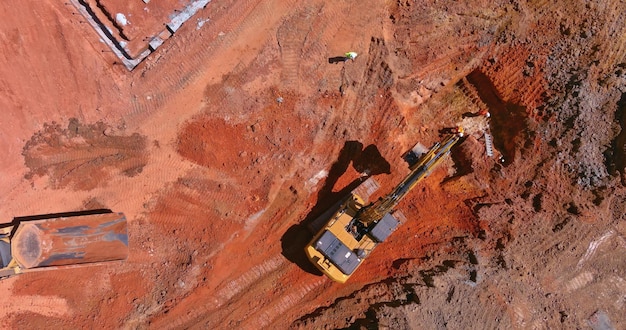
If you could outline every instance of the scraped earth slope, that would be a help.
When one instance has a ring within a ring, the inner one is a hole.
[[[26,274],[0,282],[0,314],[15,328],[57,327],[204,328],[318,328],[369,327],[412,328],[585,327],[606,322],[623,329],[626,298],[625,152],[626,92],[626,6],[619,1],[421,1],[369,2],[213,1],[198,15],[212,18],[206,24],[187,24],[131,73],[98,48],[98,39],[63,4],[19,5],[48,19],[59,34],[23,19],[2,23],[26,28],[0,36],[24,55],[12,62],[7,51],[3,56],[0,104],[16,115],[2,122],[2,215],[8,222],[15,216],[103,208],[125,213],[129,221],[129,258],[126,262]],[[401,156],[418,141],[427,146],[441,139],[441,131],[459,124],[467,128],[467,138],[398,207],[408,220],[371,255],[346,285],[335,284],[316,273],[302,251],[311,236],[305,225],[360,183],[362,173],[372,174],[381,185],[378,195],[388,191],[409,172]],[[360,53],[355,61],[332,64],[329,59],[350,50]],[[494,157],[486,156],[485,130],[493,135]],[[491,112],[490,119],[473,115],[485,109]]]

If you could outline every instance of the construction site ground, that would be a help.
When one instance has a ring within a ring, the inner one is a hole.
[[[128,220],[129,255],[126,261],[22,274],[0,281],[0,327],[26,329],[128,328],[133,329],[383,328],[394,329],[539,328],[626,329],[626,3],[619,0],[363,1],[213,0],[130,72],[68,1],[0,2],[0,107],[5,113],[0,120],[0,223],[10,223],[14,217],[96,209],[124,212]],[[419,142],[428,148],[457,124],[466,127],[466,139],[452,151],[447,160],[416,187],[398,207],[407,219],[363,264],[346,284],[337,284],[320,275],[306,259],[303,249],[312,236],[306,225],[360,184],[362,175],[371,175],[381,184],[377,197],[391,190],[410,171],[401,156]],[[359,53],[354,61],[337,61],[347,50]],[[142,10],[144,1],[133,0],[129,10]],[[486,109],[492,117],[476,115]],[[149,2],[156,12],[160,3]]]

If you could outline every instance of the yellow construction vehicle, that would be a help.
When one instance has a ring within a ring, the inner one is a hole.
[[[460,127],[455,133],[448,136],[440,143],[436,143],[430,150],[422,155],[409,167],[411,171],[403,181],[395,187],[393,191],[375,202],[365,205],[364,199],[353,191],[350,198],[343,202],[331,218],[304,249],[309,259],[317,268],[334,281],[345,283],[367,256],[371,254],[376,245],[384,241],[398,226],[400,222],[394,215],[393,209],[412,188],[441,162],[451,149],[463,137],[463,131]]]
[[[70,213],[16,218],[13,223],[0,228],[0,279],[28,271],[46,270],[83,264],[126,259],[128,254],[128,245],[127,222],[123,213],[113,213],[109,211],[105,213],[92,214]]]

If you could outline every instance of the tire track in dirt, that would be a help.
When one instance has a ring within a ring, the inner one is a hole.
[[[246,211],[241,211],[250,209],[255,202],[247,198],[246,187],[241,185],[227,183],[229,179],[216,181],[203,177],[204,170],[200,170],[182,177],[172,184],[171,190],[167,190],[161,195],[170,197],[162,199],[159,207],[167,212],[158,211],[158,223],[166,227],[181,228],[190,225],[190,219],[198,219],[198,210],[202,210],[201,214],[217,219],[229,219],[229,222],[243,227],[245,218],[251,215]],[[167,194],[173,193],[175,198]]]
[[[497,55],[499,59],[495,64],[484,63],[481,67],[484,72],[491,80],[504,101],[524,105],[529,115],[536,115],[535,110],[537,107],[544,103],[544,95],[547,89],[547,83],[545,80],[543,71],[545,66],[546,48],[520,47],[507,48]],[[539,118],[543,114],[537,114]]]
[[[233,263],[230,259],[231,253],[241,250],[241,246],[251,246],[266,243],[250,242],[242,234],[246,229],[239,229],[234,238],[221,248],[220,254],[210,261],[211,267],[216,272],[210,272],[211,281],[199,288],[177,305],[182,308],[173,308],[149,326],[153,328],[160,328],[164,326],[178,328],[183,328],[196,324],[203,324],[203,327],[213,328],[236,324],[248,318],[244,315],[252,315],[268,306],[267,299],[277,294],[277,283],[292,283],[293,279],[289,281],[284,281],[278,278],[284,272],[286,267],[290,267],[291,271],[295,270],[295,266],[287,265],[283,256],[276,254],[270,254],[271,258],[250,268],[246,267],[246,272],[239,276],[237,267],[233,268],[224,265]],[[271,206],[264,212],[270,215],[272,219],[281,218],[285,215],[280,211],[276,214],[276,208],[281,206],[282,198],[276,198],[276,205]],[[242,256],[244,258],[264,259],[267,254],[263,252],[257,251],[248,253],[248,257]],[[276,231],[265,227],[261,230]],[[249,261],[241,264],[249,265],[253,263]],[[248,311],[242,316],[241,310]],[[268,235],[257,234],[263,238]],[[282,308],[287,308],[285,304],[281,304]],[[287,301],[293,301],[293,297]],[[269,310],[268,315],[273,314]]]
[[[520,94],[517,88],[522,81],[524,67],[529,54],[529,51],[525,48],[521,47],[517,47],[506,50],[499,56],[499,60],[493,65],[483,69],[484,74],[487,75],[498,92],[501,99],[508,102],[516,103],[520,103]]]
[[[563,293],[568,294],[583,288],[594,280],[594,276],[592,272],[588,271],[584,271],[571,279],[560,285],[558,291]]]
[[[145,117],[151,112],[161,107],[192,82],[207,74],[207,68],[211,67],[211,56],[218,54],[228,54],[228,51],[220,52],[220,50],[227,50],[235,44],[241,34],[256,27],[262,26],[268,22],[275,23],[280,16],[280,10],[289,10],[295,4],[295,0],[284,1],[277,5],[272,1],[249,0],[236,2],[228,8],[228,13],[213,25],[206,25],[208,29],[201,34],[188,31],[186,35],[177,40],[171,40],[178,44],[170,48],[160,61],[168,64],[155,64],[168,66],[175,65],[175,73],[165,77],[159,76],[160,71],[171,72],[171,70],[142,70],[138,75],[150,75],[146,84],[152,86],[151,99],[141,98],[132,99],[132,107],[131,117]],[[174,53],[188,50],[180,44],[205,44],[198,51],[186,57],[186,61],[172,61],[166,57],[171,56],[177,56]],[[207,44],[206,39],[208,34],[218,35]],[[243,60],[249,62],[255,57],[249,56]],[[211,10],[209,5],[206,10]]]
[[[264,4],[250,8],[244,6],[236,6],[238,15],[245,10],[247,15],[242,23],[233,28],[233,32],[226,33],[219,47],[229,45],[235,41],[237,32],[249,28],[253,27],[263,21],[275,16],[276,12],[276,7],[269,4]],[[228,94],[217,85],[211,85],[207,90],[207,94],[211,95],[212,99],[217,99],[217,102],[211,102],[212,109],[219,110],[228,103]],[[225,201],[227,205],[238,205],[241,201],[235,200],[237,196],[231,195],[227,198],[220,198],[216,192],[210,192],[210,198],[218,200]],[[241,75],[232,75],[229,79],[229,84],[236,86],[241,86],[246,82]],[[203,55],[209,50],[213,49],[214,43],[209,47],[203,48]],[[240,71],[244,68],[239,68],[243,64],[240,62],[235,69],[235,71]],[[231,26],[235,24],[232,20]],[[251,2],[248,2],[251,7]],[[199,72],[200,69],[195,69]]]
[[[195,312],[185,319],[183,324],[196,323],[212,328],[238,323],[246,319],[257,311],[269,306],[267,299],[277,294],[278,288],[282,287],[279,283],[292,283],[292,280],[284,280],[280,278],[289,266],[288,272],[292,272],[295,267],[287,263],[284,257],[278,254],[270,254],[271,257],[264,262],[254,266],[243,274],[235,277],[238,273],[237,269],[231,269],[227,267],[215,266],[223,271],[213,277],[216,286],[206,287],[200,290],[192,299],[202,301],[201,305],[212,306],[211,308],[203,308],[203,312]],[[237,249],[236,245],[247,245],[252,246],[266,243],[254,242],[249,242],[249,238],[243,238],[243,234],[238,236],[230,246],[225,246],[220,256],[228,255],[229,250]],[[282,205],[282,199],[277,197],[274,202],[265,212],[272,220],[284,217],[284,211],[276,209]],[[269,237],[272,232],[280,232],[280,230],[263,226],[262,231],[267,231],[267,234],[256,234],[261,237]],[[249,257],[256,260],[265,258],[266,253],[258,251]],[[218,257],[214,264],[228,262],[227,257]],[[236,311],[243,309],[247,311],[244,316]]]
[[[344,89],[345,94],[338,101],[335,108],[342,111],[324,111],[320,120],[323,124],[324,129],[319,130],[314,139],[314,149],[311,153],[315,155],[315,159],[327,159],[332,152],[328,148],[327,143],[323,142],[346,138],[353,135],[359,136],[359,140],[369,138],[362,133],[370,131],[368,125],[363,126],[359,123],[357,131],[349,131],[345,129],[347,125],[344,118],[360,119],[361,123],[365,123],[363,113],[364,109],[374,105],[369,102],[365,102],[360,98],[365,94],[369,95],[366,90],[371,88],[366,81],[372,73],[367,73],[367,67],[371,61],[370,57],[378,55],[364,52],[355,62],[344,63],[344,69],[339,77],[332,76],[326,79],[326,83],[331,90],[335,88],[339,89],[340,85],[345,83]],[[341,28],[345,26],[345,21],[340,17],[349,17],[351,4],[339,2],[331,4],[325,3],[321,10],[322,13],[328,13],[334,19],[328,19],[323,31],[315,27],[308,37],[305,48],[310,42],[311,46],[306,48],[311,50],[314,54],[307,54],[309,57],[318,52],[324,56],[328,56],[328,45],[335,45],[336,34],[341,32]],[[366,35],[353,40],[352,43],[360,44],[364,42],[371,48],[371,39]],[[371,22],[353,21],[352,25],[365,24],[371,24]],[[316,40],[314,32],[321,36],[321,40]],[[317,67],[307,70],[311,74]],[[336,144],[335,151],[339,150],[340,145]],[[350,80],[346,83],[346,76]],[[333,56],[342,54],[329,54]],[[321,65],[329,65],[325,63]]]
[[[343,4],[338,2],[332,5],[321,4],[316,15],[323,17],[333,17],[336,19],[316,19],[307,39],[305,40],[303,53],[309,58],[313,58],[326,59],[327,56],[340,56],[343,54],[331,54],[334,38],[341,32],[341,28],[345,23],[344,18],[349,15],[348,2]],[[340,90],[344,80],[343,73],[343,69],[341,74],[324,77],[328,89],[332,91],[336,91]],[[301,69],[303,78],[314,82],[320,78],[312,75],[317,71],[317,66],[313,67],[304,67]],[[316,62],[318,66],[330,64],[326,62]]]
[[[220,50],[227,49],[237,38],[240,33],[254,23],[258,23],[260,17],[253,14],[262,1],[258,0],[244,0],[232,5],[227,9],[228,13],[213,25],[207,26],[212,28],[204,33],[226,33],[223,37],[213,38],[208,45],[200,40],[208,38],[188,30],[182,35],[170,39],[173,44],[164,55],[159,54],[161,63],[155,66],[167,66],[158,70],[150,70],[144,66],[141,70],[135,70],[135,74],[141,76],[146,75],[148,84],[146,90],[153,94],[150,100],[142,97],[130,99],[132,107],[129,117],[145,117],[155,110],[161,107],[175,95],[180,93],[191,81],[205,73],[205,69],[210,66],[212,56]],[[265,17],[269,17],[269,11],[268,4],[264,3],[261,6]],[[171,58],[175,56],[185,58],[185,61],[177,61]],[[159,76],[162,71],[169,72],[164,76]],[[193,45],[191,49],[187,49],[186,45]],[[210,4],[205,11],[211,9]],[[169,73],[173,69],[174,73]]]
[[[570,248],[576,246],[579,241],[589,238],[594,232],[594,229],[588,225],[580,224],[574,219],[570,218],[565,219],[562,223],[556,224],[553,230],[552,229],[553,234],[545,235],[549,238],[543,240],[537,244],[537,242],[529,242],[529,255],[541,256],[548,255],[556,250],[559,251],[571,251]],[[546,266],[541,258],[537,258],[535,265],[528,265],[533,269],[538,270],[542,269]],[[558,229],[559,226],[566,226],[566,229]]]
[[[167,302],[166,304],[154,302],[149,315],[140,315],[130,319],[131,323],[146,324],[165,310],[172,313],[170,304],[184,296],[197,294],[197,284],[204,284],[200,278],[208,276],[206,271],[211,269],[210,260],[232,243],[244,226],[244,220],[250,207],[242,205],[248,203],[241,201],[242,196],[246,196],[238,186],[226,183],[228,180],[214,181],[206,178],[205,169],[197,169],[180,178],[159,194],[148,208],[152,209],[147,216],[150,222],[142,230],[143,239],[141,245],[152,246],[149,260],[142,261],[153,265],[160,264],[160,274],[149,274],[154,282],[152,294]],[[186,313],[189,318],[208,312],[205,307],[197,311],[195,309]],[[212,306],[209,301],[201,304],[191,304],[188,306]],[[157,327],[163,327],[164,323],[157,322]],[[176,319],[182,323],[186,319]]]
[[[350,132],[345,127],[345,118],[364,118],[359,114],[364,110],[360,107],[364,104],[359,98],[363,91],[367,86],[365,82],[366,76],[365,69],[357,71],[359,76],[351,78],[356,82],[356,86],[350,87],[355,91],[352,93],[348,93],[340,99],[336,108],[341,110],[341,112],[335,111],[326,112],[323,114],[324,118],[320,118],[324,126],[316,134],[313,140],[313,149],[310,154],[316,155],[316,159],[325,160],[331,159],[333,154],[336,154],[341,147],[341,145],[335,143],[332,150],[330,150],[326,141],[334,141],[338,139],[346,139]],[[363,139],[367,136],[358,132],[359,139]],[[364,132],[370,131],[361,127],[357,131]]]
[[[311,30],[312,23],[315,16],[316,7],[311,6],[307,6],[286,20],[281,27],[279,27],[276,35],[280,49],[282,61],[281,84],[281,89],[287,90],[291,90],[297,93],[299,90],[300,81],[299,80],[300,59],[304,56],[303,47],[307,37]]]
[[[381,93],[387,94],[393,84],[394,79],[392,70],[387,63],[389,52],[386,44],[383,39],[372,37],[369,44],[367,62],[363,68],[361,77],[355,80],[358,84],[355,89],[356,99],[346,107],[352,114],[347,118],[352,118],[356,126],[362,131],[366,131],[379,132],[373,129],[376,121],[380,121],[384,114],[373,117],[363,113],[368,109],[375,107],[379,101]],[[392,99],[386,99],[387,105],[395,101]],[[382,67],[382,73],[378,71]],[[384,111],[388,111],[388,106]]]
[[[539,244],[533,244],[528,250],[530,256],[536,256],[533,263],[526,265],[532,272],[539,275],[541,286],[545,288],[548,292],[564,294],[569,294],[582,288],[594,280],[594,272],[586,271],[579,273],[580,268],[574,263],[565,263],[561,260],[570,260],[580,253],[582,254],[580,242],[589,240],[594,236],[596,231],[590,226],[586,226],[582,228],[578,225],[569,225],[569,228],[561,230],[551,235],[543,235],[550,238]],[[560,255],[559,261],[545,262],[549,255]],[[558,277],[553,274],[563,274]]]
[[[0,299],[0,317],[3,321],[4,326],[8,328],[9,324],[13,324],[11,320],[29,313],[33,313],[51,317],[57,317],[68,316],[72,314],[72,310],[68,304],[67,300],[56,296],[51,296],[31,295],[18,297],[13,294],[13,284],[18,281],[17,277],[3,279],[0,288],[0,295],[3,299]]]
[[[284,260],[279,255],[273,258],[255,266],[250,270],[245,273],[234,280],[222,285],[218,285],[213,294],[204,291],[212,290],[206,287],[195,292],[196,295],[200,293],[203,297],[195,296],[191,298],[195,303],[186,305],[194,307],[187,310],[185,314],[176,318],[173,322],[169,319],[151,325],[152,328],[161,328],[168,324],[173,328],[186,327],[204,318],[208,315],[212,315],[211,320],[206,322],[213,324],[213,328],[223,323],[217,321],[222,319],[228,315],[225,311],[232,309],[228,304],[230,302],[245,290],[249,288],[269,273],[273,272],[284,265]],[[249,290],[243,294],[250,294]]]
[[[32,295],[20,300],[19,305],[15,304],[15,298],[10,295],[3,295],[3,300],[0,304],[0,317],[6,325],[10,324],[9,320],[13,319],[21,315],[25,315],[30,312],[31,313],[37,314],[50,317],[55,317],[70,316],[70,309],[65,299],[57,297],[47,296]]]
[[[588,290],[581,290],[587,287],[593,286],[593,295],[598,297],[602,301],[609,301],[619,297],[621,291],[622,297],[625,291],[619,286],[623,280],[619,271],[616,271],[614,275],[607,277],[603,275],[601,270],[604,265],[618,270],[623,262],[610,256],[611,253],[618,253],[622,251],[611,251],[620,246],[624,248],[622,236],[616,235],[615,230],[611,229],[601,235],[595,235],[597,238],[590,241],[589,245],[585,253],[579,260],[574,270],[568,271],[570,265],[564,265],[564,271],[556,271],[557,274],[562,273],[551,284],[551,288],[555,292],[566,295],[575,294],[579,291],[584,295],[588,294]],[[604,253],[597,255],[597,252],[602,246]],[[586,239],[577,241],[580,242],[586,241]]]
[[[207,289],[200,289],[190,294],[181,304],[187,306],[187,310],[182,313],[177,313],[176,310],[169,310],[168,315],[176,315],[176,321],[173,326],[180,326],[194,322],[204,315],[211,315],[214,309],[206,306],[214,306],[214,300],[228,298],[229,294],[221,292],[223,298],[216,298],[211,293],[207,293]],[[263,4],[260,8],[256,8],[257,12],[252,16],[247,18],[242,25],[246,24],[250,27],[262,21],[266,21],[271,17],[277,16],[276,7],[269,4]],[[263,272],[270,271],[275,267],[279,267],[281,264],[274,264],[270,263],[255,269],[252,273],[248,273],[245,277],[241,278],[239,283],[234,284],[229,288],[239,290],[238,287],[242,285],[252,285],[257,281],[259,276],[266,276]],[[225,105],[227,102],[227,93],[217,90],[219,96],[217,98],[219,105]],[[230,79],[237,79],[231,82],[236,86],[240,86],[245,83],[240,76],[234,75]],[[159,327],[159,324],[171,324],[172,317],[167,317],[150,326]],[[228,250],[227,246],[222,246],[222,250]],[[233,205],[237,205],[237,203],[228,202]],[[231,244],[235,241],[230,241],[226,244]],[[189,306],[196,306],[189,310]],[[279,8],[287,9],[284,6]],[[244,28],[240,26],[239,29]],[[215,109],[221,108],[219,106]]]
[[[204,307],[200,307],[200,309],[191,312],[187,311],[186,316],[179,320],[176,324],[181,325],[192,322],[202,315],[206,315],[210,309]],[[190,301],[194,301],[198,303],[189,304],[189,302],[184,302],[185,305],[190,306],[205,306],[210,303],[202,301],[206,299],[211,299],[210,294],[208,298],[199,298],[198,294],[202,292],[197,292],[192,294],[193,296]],[[261,273],[252,274],[250,273],[240,280],[242,282],[236,285],[251,285],[259,281],[257,278]],[[225,92],[217,87],[210,88],[216,92],[217,92],[219,103],[224,103],[227,96]],[[233,83],[237,86],[237,82],[243,82],[239,76],[235,74]],[[265,267],[260,267],[259,272],[270,270]],[[168,314],[175,315],[171,310]],[[205,291],[203,296],[207,295]],[[227,246],[223,248],[227,250]],[[275,265],[271,267],[279,267]]]
[[[255,266],[250,270],[234,280],[222,285],[222,289],[217,288],[216,297],[216,307],[220,307],[237,295],[243,290],[248,288],[251,285],[260,279],[266,274],[272,272],[285,264],[285,259],[280,256],[277,256],[268,260],[261,264]]]
[[[441,75],[441,72],[450,72],[448,69],[456,64],[455,60],[467,54],[468,51],[462,47],[455,47],[442,54],[438,54],[436,59],[430,60],[409,76],[401,77],[403,79],[411,78],[431,80],[438,80],[434,77]],[[469,68],[464,68],[460,71],[469,71],[476,64],[469,64]],[[444,84],[448,82],[446,78],[439,78]],[[475,57],[483,57],[479,55]]]
[[[303,53],[310,58],[318,58],[322,59],[326,56],[338,56],[343,54],[328,54],[328,46],[336,35],[345,21],[342,18],[349,15],[349,2],[330,5],[322,3],[317,7],[314,8],[316,12],[311,12],[311,15],[322,17],[330,17],[334,18],[323,20],[319,19],[313,20],[314,24],[308,33],[309,35],[303,43],[304,44]]]
[[[261,328],[265,328],[271,325],[274,320],[293,307],[301,302],[310,292],[319,287],[327,281],[325,278],[319,278],[315,281],[307,283],[302,283],[295,291],[283,296],[274,303],[251,316],[249,321],[243,323],[241,327],[252,329]]]
[[[374,107],[380,109],[380,114],[379,114],[373,118],[369,118],[369,128],[372,132],[371,136],[378,145],[393,145],[397,143],[396,135],[397,137],[406,129],[407,123],[404,117],[400,111],[395,100],[387,95],[385,95],[381,98],[377,98]],[[409,146],[401,146],[402,150],[409,148]]]
[[[399,77],[403,79],[415,79],[430,90],[441,89],[440,84],[455,83],[457,79],[473,70],[480,64],[491,45],[495,30],[494,26],[503,26],[506,21],[504,11],[495,8],[482,12],[472,13],[456,6],[452,6],[446,10],[448,16],[452,11],[457,13],[448,17],[451,22],[441,23],[442,13],[423,4],[424,8],[420,8],[416,11],[409,7],[403,8],[403,4],[392,14],[390,18],[396,27],[396,40],[404,51],[408,51],[415,60],[415,68],[408,75]],[[406,27],[398,26],[398,22],[406,21],[413,24]],[[466,30],[466,26],[474,26],[475,30]],[[419,53],[412,50],[419,49]],[[440,73],[446,72],[447,76]],[[476,28],[480,26],[484,28]]]
[[[476,316],[476,324],[481,324],[482,329],[492,329],[507,328],[507,324],[511,325],[512,321],[506,314],[504,306],[504,299],[502,296],[502,292],[497,289],[497,286],[490,286],[485,289],[487,297],[482,298],[480,303],[472,305],[474,311]],[[500,281],[504,281],[502,278],[492,280],[496,283]]]
[[[202,32],[206,34],[211,33],[220,34],[217,39],[212,40],[206,47],[202,41],[194,42],[194,38],[200,39],[204,38],[195,34],[188,37],[192,40],[185,43],[203,46],[197,51],[184,49],[181,45],[177,50],[181,52],[185,51],[193,53],[187,60],[176,66],[176,73],[168,76],[164,79],[157,79],[151,76],[149,81],[157,81],[156,86],[152,88],[157,92],[151,92],[150,99],[138,98],[133,98],[134,109],[133,114],[144,116],[168,102],[177,94],[183,90],[190,82],[202,76],[207,74],[207,68],[211,67],[211,56],[220,56],[220,52],[227,55],[234,50],[228,48],[236,43],[239,35],[264,24],[268,22],[275,23],[280,16],[277,10],[288,8],[294,1],[287,2],[281,2],[278,6],[271,2],[249,1],[238,3],[230,9],[228,18],[217,21],[210,32]],[[229,72],[241,72],[246,65],[253,60],[255,56],[249,56],[239,63]],[[237,86],[242,86],[245,82],[240,77],[232,83]],[[224,96],[218,105],[224,105]],[[172,60],[164,58],[160,61]],[[172,63],[179,63],[176,61],[168,61]],[[208,88],[206,92],[212,94]],[[219,110],[222,107],[214,107]],[[217,91],[214,87],[212,91]]]
[[[525,298],[520,292],[516,292],[516,294],[508,308],[511,320],[511,323],[521,329],[527,329],[529,326],[529,321],[532,321],[533,317],[533,311],[528,302]]]
[[[206,314],[195,320],[204,320],[198,323],[209,328],[214,328],[222,326],[235,327],[245,329],[272,328],[280,328],[289,323],[290,319],[282,319],[278,322],[277,318],[286,316],[289,310],[299,305],[310,303],[303,300],[307,295],[329,281],[325,278],[319,277],[309,280],[302,280],[298,284],[286,286],[280,283],[292,283],[294,272],[299,272],[295,267],[287,265],[284,261],[275,269],[270,268],[265,274],[253,274],[254,280],[243,289],[242,293],[247,297],[242,299],[238,294],[221,305],[217,304],[210,314]],[[272,325],[276,321],[283,326]],[[239,313],[243,309],[246,313]]]

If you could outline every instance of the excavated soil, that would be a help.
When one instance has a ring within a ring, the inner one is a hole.
[[[99,209],[124,212],[128,220],[129,254],[127,261],[27,273],[0,281],[0,314],[5,328],[122,328],[157,329],[210,328],[381,328],[404,329],[476,328],[566,328],[621,329],[626,327],[626,6],[621,0],[580,1],[291,1],[213,0],[133,70],[127,70],[69,2],[1,3],[0,104],[7,114],[0,121],[0,216],[6,224],[21,216]],[[345,285],[324,278],[307,260],[303,249],[312,236],[306,227],[370,175],[381,185],[372,198],[385,194],[410,171],[402,156],[418,142],[429,147],[458,124],[468,133],[451,155],[407,196],[398,207],[407,220],[364,263]],[[130,23],[119,30],[141,43],[179,3],[131,1],[88,1],[113,13],[121,7]],[[337,61],[347,50],[359,53],[354,61]]]

